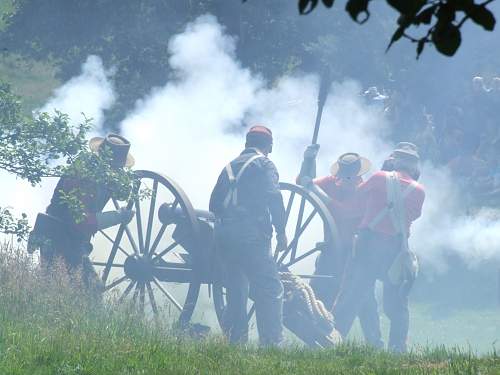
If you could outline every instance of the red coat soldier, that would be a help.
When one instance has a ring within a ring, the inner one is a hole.
[[[74,274],[80,272],[84,285],[93,291],[102,288],[88,256],[92,250],[91,237],[99,230],[130,221],[134,211],[123,208],[117,210],[102,212],[111,197],[113,188],[112,184],[97,181],[86,176],[85,169],[74,174],[61,177],[54,191],[50,204],[47,208],[46,214],[39,214],[31,238],[35,238],[40,245],[41,257],[41,264],[47,270],[51,270],[59,259],[69,273]],[[106,155],[105,160],[110,163],[111,168],[131,167],[134,163],[134,158],[129,154],[130,144],[124,137],[114,134],[109,134],[105,138],[97,137],[90,140],[89,147],[95,154],[102,153]],[[68,200],[68,196],[77,200],[82,212],[76,215]]]
[[[335,303],[333,311],[336,323],[336,327],[343,336],[347,334],[367,295],[372,292],[376,279],[383,282],[384,311],[390,320],[391,324],[389,339],[389,349],[403,353],[407,348],[407,338],[409,323],[408,295],[412,284],[416,276],[416,257],[408,250],[409,225],[420,216],[425,196],[424,187],[415,181],[419,178],[419,157],[416,145],[402,141],[393,152],[390,161],[385,164],[385,169],[376,173],[358,189],[366,206],[365,212],[360,224],[357,240],[354,248],[353,261],[346,274],[346,280]]]
[[[363,217],[365,209],[364,201],[359,197],[358,188],[363,182],[362,176],[370,170],[371,164],[369,160],[356,153],[345,153],[339,157],[337,161],[330,168],[331,175],[312,180],[314,189],[328,207],[335,221],[339,238],[338,254],[331,251],[323,251],[317,259],[315,273],[319,275],[332,275],[333,279],[313,279],[310,283],[316,295],[327,306],[332,306],[339,291],[346,267],[351,257],[354,237]],[[384,346],[381,337],[377,304],[373,290],[371,294],[367,294],[365,302],[357,313],[366,341],[376,347]],[[310,145],[306,150],[299,180],[307,186],[308,182],[307,175],[314,174],[314,163],[320,145]]]

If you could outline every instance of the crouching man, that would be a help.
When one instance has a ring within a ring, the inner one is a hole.
[[[115,198],[126,199],[130,190],[125,186],[126,192],[123,197],[118,197],[113,192],[123,187],[112,186],[114,181],[101,182],[87,176],[92,175],[85,169],[90,167],[83,162],[81,170],[66,176],[61,177],[54,191],[50,204],[47,208],[46,214],[39,214],[33,231],[30,237],[40,248],[41,266],[48,272],[56,272],[60,271],[57,267],[62,265],[71,278],[77,277],[88,291],[98,297],[103,289],[100,280],[94,269],[88,256],[92,250],[91,239],[98,230],[108,228],[115,225],[128,223],[134,214],[132,210],[124,208],[112,211],[102,212],[113,193]],[[129,152],[130,144],[124,137],[110,133],[105,138],[97,137],[90,140],[89,147],[95,154],[106,155],[102,158],[113,169],[119,169],[133,166],[134,160]],[[75,210],[70,201],[80,206],[80,212],[76,215]]]
[[[333,309],[337,329],[345,338],[368,293],[372,293],[376,279],[383,281],[384,312],[390,320],[389,349],[398,352],[406,352],[409,318],[408,295],[416,274],[417,263],[414,254],[409,251],[408,246],[409,229],[412,222],[420,217],[425,195],[423,186],[415,182],[419,175],[419,157],[416,146],[410,143],[404,142],[399,144],[392,154],[389,162],[385,163],[383,170],[376,173],[358,188],[366,205],[365,213],[359,228],[359,233],[354,248],[353,261],[346,273],[346,278]]]
[[[231,343],[247,343],[248,337],[247,301],[250,287],[255,304],[258,333],[261,345],[279,345],[283,338],[282,314],[283,298],[283,288],[276,265],[271,253],[271,239],[274,225],[278,250],[285,250],[287,245],[285,230],[285,211],[282,197],[279,187],[279,177],[276,167],[267,156],[272,150],[273,140],[271,130],[263,126],[254,126],[247,132],[245,148],[242,153],[227,165],[221,173],[211,195],[210,202],[210,210],[217,216],[214,233],[218,258],[224,269],[223,279],[227,290],[227,308],[224,325]]]

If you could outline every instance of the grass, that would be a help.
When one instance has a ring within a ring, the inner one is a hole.
[[[221,336],[215,335],[199,340],[185,337],[164,323],[147,323],[129,306],[119,306],[112,300],[97,308],[61,271],[49,277],[41,273],[38,268],[24,252],[4,247],[0,255],[0,374],[327,374],[331,373],[374,374],[500,374],[500,359],[494,351],[479,357],[468,350],[421,347],[406,355],[397,355],[347,343],[330,350],[313,351],[296,346],[280,349],[260,349],[252,346],[245,348],[228,346]]]
[[[13,92],[22,97],[22,103],[26,113],[31,113],[32,110],[40,107],[47,101],[54,89],[61,84],[55,77],[56,70],[53,65],[48,61],[38,61],[22,58],[14,54],[2,52],[0,55],[0,80],[9,83],[12,87]],[[0,32],[2,32],[6,26],[5,17],[8,13],[15,11],[15,0],[0,0]]]
[[[13,92],[22,97],[22,102],[24,110],[29,114],[34,109],[41,107],[47,101],[54,89],[58,87],[60,83],[55,77],[56,69],[48,62],[40,62],[29,60],[10,54],[0,54],[0,80],[10,84]]]
[[[470,307],[457,308],[443,313],[443,308],[434,304],[410,303],[410,320],[409,341],[410,345],[417,348],[430,346],[435,347],[443,345],[450,347],[458,347],[478,353],[483,354],[490,352],[500,347],[500,308],[487,308],[477,309]],[[382,331],[385,335],[384,340],[387,344],[389,327],[389,321],[380,311]],[[363,337],[360,325],[356,322],[350,336],[353,340],[362,341]]]

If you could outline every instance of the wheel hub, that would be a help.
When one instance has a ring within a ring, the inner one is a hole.
[[[151,282],[153,279],[153,272],[154,268],[151,262],[151,260],[143,256],[131,255],[126,260],[124,264],[124,271],[126,276],[132,280],[140,282]]]

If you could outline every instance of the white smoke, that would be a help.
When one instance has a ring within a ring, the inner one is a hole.
[[[153,91],[150,96],[138,102],[135,110],[122,124],[123,133],[133,141],[133,148],[139,167],[163,172],[177,180],[197,207],[206,209],[211,189],[224,165],[242,149],[246,128],[240,124],[265,124],[272,128],[275,138],[275,147],[271,158],[276,162],[283,181],[294,181],[299,171],[303,151],[311,139],[317,106],[318,78],[314,76],[283,77],[272,88],[259,76],[242,67],[234,55],[234,40],[225,34],[214,17],[204,16],[187,26],[185,32],[173,38],[170,43],[170,65],[176,72],[177,80],[168,83],[165,87]],[[320,173],[327,173],[329,165],[340,153],[360,149],[369,157],[379,160],[389,150],[384,142],[374,135],[383,131],[386,125],[379,110],[365,104],[359,95],[360,87],[353,81],[333,85],[324,112],[321,133],[322,146],[319,169]]]
[[[242,149],[246,128],[240,125],[260,123],[270,126],[275,136],[275,147],[272,156],[280,172],[282,181],[294,181],[299,170],[303,151],[310,141],[316,112],[319,81],[317,76],[284,76],[271,85],[258,75],[242,67],[235,55],[235,43],[212,16],[204,16],[187,26],[185,31],[172,39],[169,46],[171,54],[170,65],[176,73],[176,78],[137,103],[136,107],[123,123],[123,134],[131,139],[139,168],[156,170],[175,179],[186,192],[197,208],[207,209],[210,192],[222,167]],[[484,213],[471,217],[464,216],[460,209],[462,201],[447,172],[426,164],[423,173],[423,181],[426,186],[427,194],[422,217],[414,225],[411,243],[425,266],[440,270],[446,269],[446,254],[455,252],[472,265],[484,260],[498,257],[499,253],[493,244],[498,242],[500,222]],[[392,147],[384,138],[388,125],[379,107],[369,103],[360,95],[361,87],[353,80],[333,84],[324,111],[320,137],[321,149],[318,161],[318,175],[328,174],[329,166],[340,154],[350,151],[359,152],[370,159],[377,169]]]
[[[104,111],[110,108],[114,103],[116,98],[110,78],[112,77],[112,70],[105,70],[102,61],[98,56],[90,55],[82,66],[80,75],[71,79],[54,91],[53,95],[45,105],[40,110],[40,112],[54,113],[55,110],[67,114],[72,124],[77,124],[83,122],[85,117],[92,119],[92,123],[96,132],[100,129],[104,118]]]
[[[256,73],[244,68],[235,57],[235,40],[226,34],[213,16],[203,16],[187,26],[184,32],[172,38],[169,46],[171,54],[170,66],[176,73],[176,78],[139,101],[122,125],[124,135],[131,139],[137,168],[157,171],[173,178],[186,192],[197,208],[207,209],[211,189],[224,165],[242,149],[246,127],[241,124],[261,123],[271,127],[275,136],[275,147],[272,156],[280,172],[282,181],[293,182],[299,170],[303,151],[310,141],[317,108],[318,77],[313,75],[284,76],[271,85]],[[440,270],[446,270],[446,254],[457,253],[472,266],[486,260],[500,258],[496,245],[500,239],[500,221],[489,211],[482,211],[472,217],[465,216],[461,211],[461,197],[447,172],[426,164],[422,174],[427,193],[422,219],[417,220],[412,231],[411,245],[417,252],[424,265]],[[360,94],[362,88],[354,81],[333,83],[325,106],[320,136],[321,148],[318,161],[318,175],[328,174],[329,166],[340,154],[350,151],[358,152],[372,160],[375,170],[389,152],[392,146],[385,140],[385,132],[390,127],[378,106],[368,103]],[[51,111],[55,108],[70,115],[73,121],[80,121],[82,112],[93,118],[98,132],[104,118],[103,111],[111,107],[115,99],[110,71],[106,71],[98,57],[90,56],[82,66],[82,73],[59,88],[42,110]],[[35,189],[6,175],[2,203],[18,208],[33,217],[48,204],[55,181],[45,181],[42,187]]]
[[[111,80],[111,72],[104,69],[101,59],[96,56],[89,56],[82,65],[81,74],[71,79],[54,91],[53,95],[39,111],[51,114],[56,110],[69,115],[70,124],[78,124],[84,120],[82,113],[88,118],[92,118],[94,127],[90,132],[95,133],[99,132],[104,116],[104,111],[112,106],[115,100],[115,96]],[[48,204],[57,180],[53,178],[45,178],[40,186],[33,187],[28,182],[16,178],[12,175],[2,171],[0,175],[2,182],[2,192],[0,200],[0,207],[13,207],[15,214],[27,213],[29,220],[32,225],[37,213],[43,211]]]
[[[424,206],[422,218],[416,222],[413,233],[412,244],[424,264],[431,266],[438,271],[447,271],[446,255],[459,255],[469,267],[474,268],[486,262],[500,262],[500,211],[493,208],[484,208],[472,214],[466,212],[468,202],[460,192],[453,179],[445,169],[438,169],[430,165],[426,165],[423,170],[423,182],[426,188],[426,199]]]
[[[171,39],[170,48],[172,54],[170,65],[176,71],[178,79],[155,91],[148,97],[138,103],[136,109],[122,124],[123,133],[132,140],[138,168],[150,169],[167,174],[179,182],[198,206],[206,206],[210,187],[214,182],[225,161],[232,157],[239,150],[240,142],[239,138],[230,132],[242,122],[246,112],[254,104],[256,92],[262,84],[260,79],[253,77],[248,70],[243,69],[234,57],[234,40],[224,34],[221,28],[212,17],[204,17],[187,27],[186,32]]]

